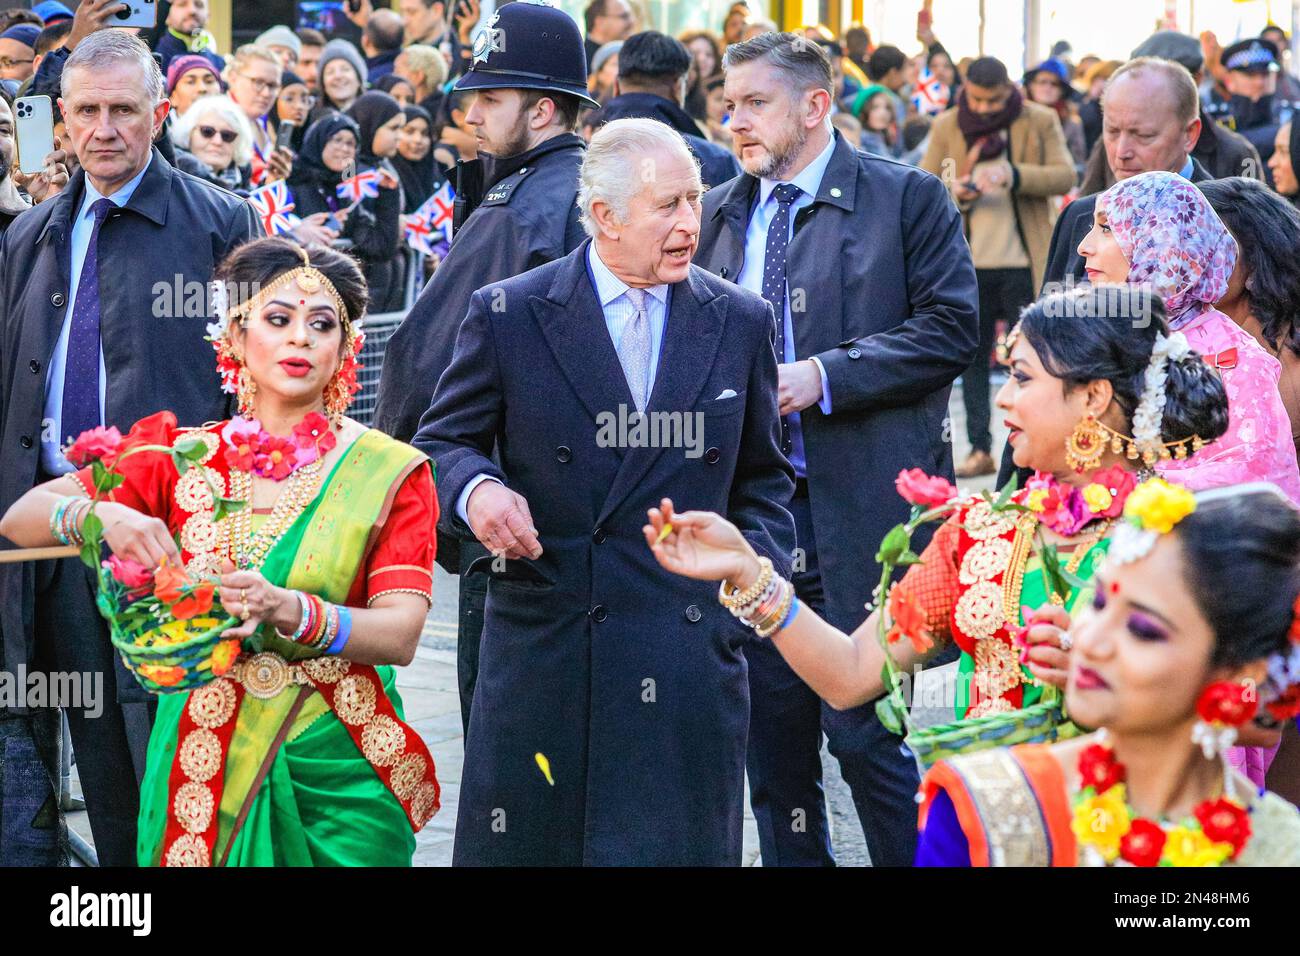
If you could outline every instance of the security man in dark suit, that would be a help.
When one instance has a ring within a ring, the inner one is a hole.
[[[697,265],[766,297],[774,305],[784,448],[800,478],[791,505],[798,546],[793,579],[801,599],[838,628],[853,631],[864,619],[878,571],[874,556],[887,530],[907,517],[908,505],[893,489],[899,471],[912,468],[952,478],[952,453],[945,432],[950,385],[973,360],[978,338],[975,273],[960,216],[939,179],[913,167],[865,154],[831,129],[832,80],[831,64],[822,47],[789,34],[769,33],[729,47],[723,61],[733,137],[745,174],[705,194]],[[767,641],[746,644],[752,706],[747,767],[764,866],[832,864],[818,753],[823,729],[851,789],[874,865],[911,865],[916,850],[916,763],[900,752],[901,739],[880,724],[872,704],[835,712],[802,682]]]
[[[476,91],[465,120],[476,132],[480,159],[457,163],[457,227],[450,250],[387,345],[373,426],[403,441],[410,441],[451,358],[456,337],[475,290],[563,257],[584,239],[576,204],[577,181],[585,145],[574,132],[582,105],[596,106],[586,92],[587,71],[582,39],[573,20],[558,8],[519,2],[499,8],[475,41],[473,67],[457,81],[456,91]],[[439,526],[438,560],[448,572],[460,575],[458,674],[463,723],[467,732],[474,689],[486,586],[487,551],[471,538],[461,541],[446,515]]]
[[[205,334],[208,315],[203,292],[217,265],[233,248],[261,232],[251,207],[234,195],[174,169],[151,144],[168,111],[158,67],[142,41],[120,30],[103,30],[81,40],[65,63],[62,111],[81,167],[58,196],[22,214],[9,227],[0,246],[0,446],[0,511],[37,484],[73,469],[59,450],[69,437],[102,423],[125,431],[138,420],[165,408],[190,425],[228,417],[229,409]],[[26,663],[33,670],[102,675],[102,714],[91,707],[65,707],[99,861],[104,865],[134,864],[139,777],[143,773],[151,697],[121,667],[94,603],[94,579],[76,558],[35,563],[0,565],[0,620],[6,669]]]

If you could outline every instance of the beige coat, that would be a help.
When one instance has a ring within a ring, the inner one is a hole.
[[[1075,171],[1058,118],[1051,109],[1026,101],[1020,115],[1011,125],[1009,131],[1009,159],[1014,172],[1012,190],[1019,227],[1031,265],[1035,290],[1041,287],[1057,211],[1050,197],[1066,194],[1075,184]],[[953,107],[938,116],[933,123],[927,152],[920,166],[944,180],[951,193],[960,178],[957,174],[965,163],[968,149],[957,122],[957,108]],[[979,242],[979,236],[971,236],[967,236],[973,247]],[[965,204],[959,202],[958,206],[966,213]]]

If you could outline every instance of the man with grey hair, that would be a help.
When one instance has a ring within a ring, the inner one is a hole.
[[[230,410],[204,336],[208,315],[177,314],[174,306],[210,280],[216,265],[231,249],[259,232],[251,207],[232,194],[175,170],[151,145],[169,109],[158,66],[144,43],[130,34],[108,28],[78,39],[63,68],[60,106],[80,168],[58,196],[14,220],[0,245],[0,352],[8,357],[0,376],[0,506],[6,507],[33,485],[73,469],[59,449],[69,438],[98,425],[115,426],[123,432],[143,417],[167,409],[185,426],[225,418]],[[97,720],[78,710],[66,711],[97,851],[103,865],[134,863],[138,790],[150,720],[147,695],[116,662],[103,621],[94,608],[94,581],[77,559],[0,567],[0,620],[6,668],[103,674],[107,706]]]
[[[594,135],[581,170],[579,201],[589,239],[567,257],[475,292],[452,358],[413,444],[436,460],[440,507],[494,554],[460,797],[454,859],[455,864],[739,865],[749,699],[742,645],[748,632],[719,605],[715,587],[661,572],[643,539],[647,508],[670,496],[683,509],[711,509],[727,515],[777,568],[789,568],[794,539],[786,502],[793,488],[789,465],[780,453],[771,309],[761,298],[693,266],[702,187],[697,164],[680,134],[655,120],[613,120]]]
[[[971,362],[978,339],[975,275],[961,220],[941,181],[928,173],[861,152],[830,126],[833,82],[830,60],[819,45],[792,34],[768,33],[728,47],[723,62],[730,130],[744,174],[705,196],[697,264],[767,298],[774,306],[783,446],[799,478],[791,505],[798,545],[793,577],[800,599],[847,634],[866,618],[877,548],[888,530],[907,518],[907,505],[894,491],[894,479],[904,468],[952,478],[953,461],[944,426],[951,383]],[[748,762],[751,796],[765,866],[832,864],[819,757],[822,729],[852,791],[873,864],[910,866],[914,854],[916,767],[900,750],[901,739],[882,726],[872,704],[841,712],[822,704],[767,641],[746,645],[752,710]]]

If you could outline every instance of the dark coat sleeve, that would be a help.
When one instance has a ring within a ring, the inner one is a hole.
[[[912,404],[949,385],[973,362],[978,344],[977,286],[970,251],[963,232],[961,216],[940,179],[927,175],[917,177],[908,187],[903,199],[902,221],[906,286],[911,313],[906,320],[890,329],[853,340],[818,355],[828,378],[833,414]],[[857,361],[850,353],[854,349],[860,350]]]
[[[450,365],[440,380],[431,405],[422,417],[412,445],[434,460],[439,507],[443,522],[467,537],[473,536],[456,513],[456,504],[466,484],[480,474],[488,474],[504,482],[507,477],[491,457],[503,417],[503,393],[488,309],[483,291],[473,294],[468,315],[461,326]]]
[[[246,202],[242,202],[232,208],[230,219],[226,232],[224,242],[223,256],[245,242],[263,235],[262,227],[251,205]]]
[[[1073,225],[1078,215],[1068,205],[1055,222],[1049,246],[1048,257],[1044,273],[1044,283],[1039,295],[1044,294],[1048,288],[1057,287],[1064,282],[1073,250],[1071,246],[1074,229]]]
[[[400,243],[400,221],[402,195],[400,189],[381,189],[377,198],[358,204],[349,215],[343,234],[354,242],[354,255],[371,261],[386,260],[395,255]]]
[[[781,450],[781,431],[777,395],[777,364],[768,333],[774,321],[772,305],[765,303],[764,316],[753,328],[755,358],[748,381],[745,417],[728,504],[728,517],[739,529],[756,551],[770,558],[779,574],[789,577],[795,544],[793,519],[786,507],[794,492],[794,470]]]

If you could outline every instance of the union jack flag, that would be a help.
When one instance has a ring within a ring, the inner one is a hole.
[[[380,173],[374,169],[360,171],[353,176],[345,179],[336,187],[337,196],[351,205],[367,198],[376,198],[379,194]]]
[[[249,193],[248,202],[254,207],[267,235],[272,236],[289,233],[301,220],[291,212],[295,207],[293,197],[284,181],[276,181]]]
[[[935,115],[947,109],[950,104],[950,88],[939,79],[926,67],[920,73],[915,91],[911,98],[914,105],[919,114]]]
[[[404,217],[404,235],[409,246],[427,255],[438,253],[438,248],[451,242],[455,192],[448,181],[444,181],[426,201],[411,215]]]

